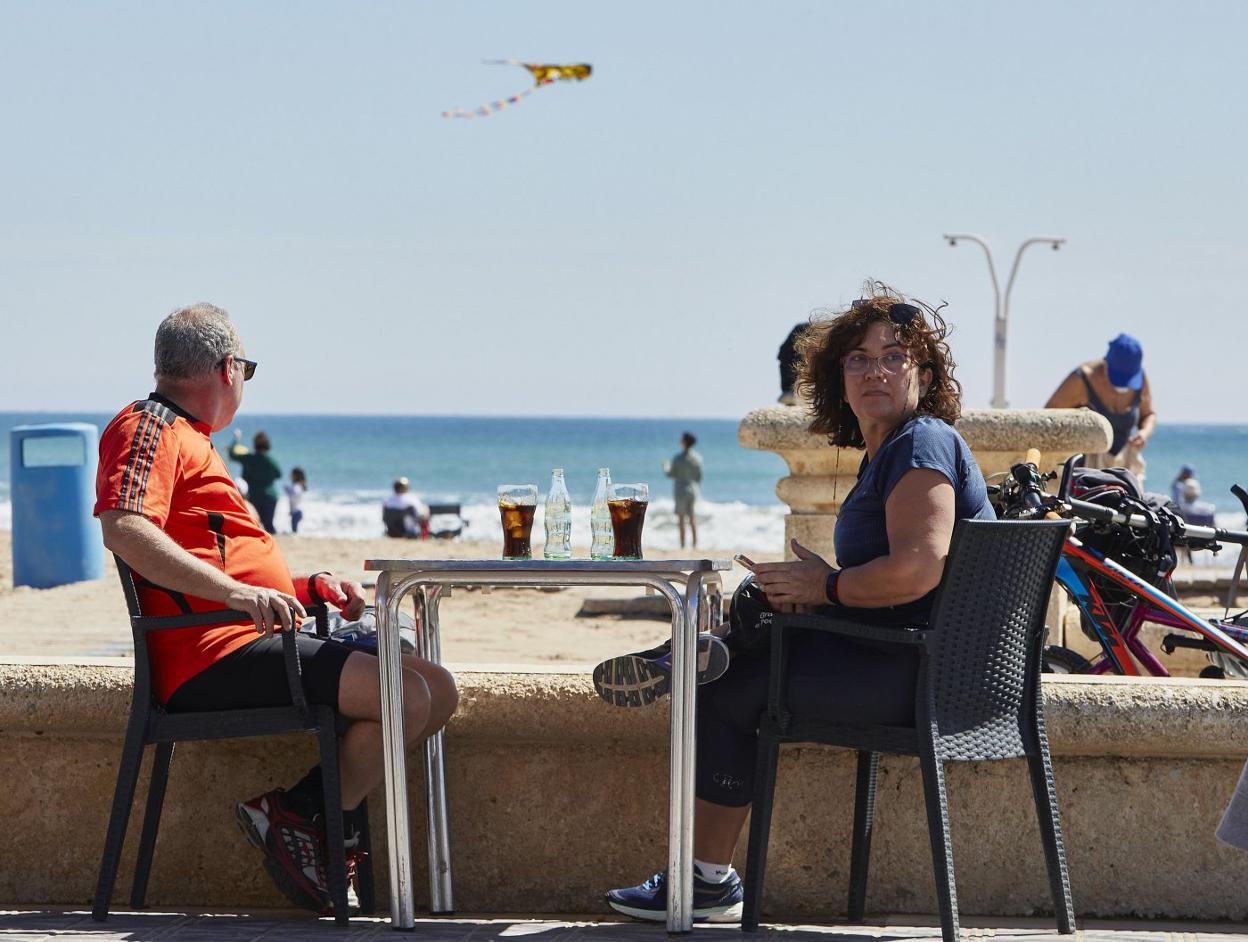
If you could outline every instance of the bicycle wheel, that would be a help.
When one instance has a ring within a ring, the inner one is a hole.
[[[1042,672],[1056,674],[1085,674],[1090,672],[1092,668],[1091,662],[1073,650],[1055,645],[1045,646],[1043,657]]]
[[[1248,679],[1248,664],[1234,655],[1219,652],[1210,652],[1209,659],[1213,665],[1222,670],[1224,677],[1231,679]]]

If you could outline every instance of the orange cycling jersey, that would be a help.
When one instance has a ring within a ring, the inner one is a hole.
[[[184,550],[242,583],[295,594],[291,574],[273,537],[254,521],[244,499],[210,438],[211,426],[194,418],[168,399],[155,393],[123,410],[108,425],[101,436],[95,515],[112,510],[140,513],[162,529]],[[149,636],[156,698],[163,704],[180,685],[232,651],[257,639],[253,622],[160,631]],[[158,616],[219,610],[227,606],[157,586],[136,571],[135,576],[143,614]]]

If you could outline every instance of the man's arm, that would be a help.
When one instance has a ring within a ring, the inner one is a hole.
[[[295,597],[271,588],[246,585],[232,578],[190,554],[176,543],[154,523],[139,513],[111,510],[100,513],[104,545],[149,580],[163,587],[224,604],[228,608],[244,611],[252,617],[258,633],[270,633],[278,628],[290,629],[295,619],[307,616],[304,608]]]

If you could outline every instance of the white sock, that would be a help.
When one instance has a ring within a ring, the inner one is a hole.
[[[709,863],[694,859],[694,873],[703,881],[716,884],[721,884],[727,881],[734,872],[732,864],[721,864]]]

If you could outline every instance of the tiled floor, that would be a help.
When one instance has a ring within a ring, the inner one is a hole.
[[[386,919],[354,918],[348,927],[338,927],[331,919],[316,919],[294,912],[188,914],[184,913],[114,913],[105,924],[93,922],[88,912],[51,909],[0,910],[0,942],[158,942],[326,942],[415,938],[422,942],[489,942],[524,939],[528,942],[642,942],[667,938],[662,925],[620,921],[509,918],[471,918],[418,919],[413,937],[393,934]],[[1058,935],[1050,922],[1038,920],[993,920],[993,927],[986,927],[982,920],[969,920],[974,927],[963,926],[964,939],[998,938],[1012,942],[1222,942],[1248,942],[1248,925],[1227,923],[1086,922],[1074,937]],[[895,917],[870,925],[768,925],[749,942],[923,942],[940,939],[939,928],[908,917]],[[743,937],[736,926],[697,926],[694,942],[741,942]]]

